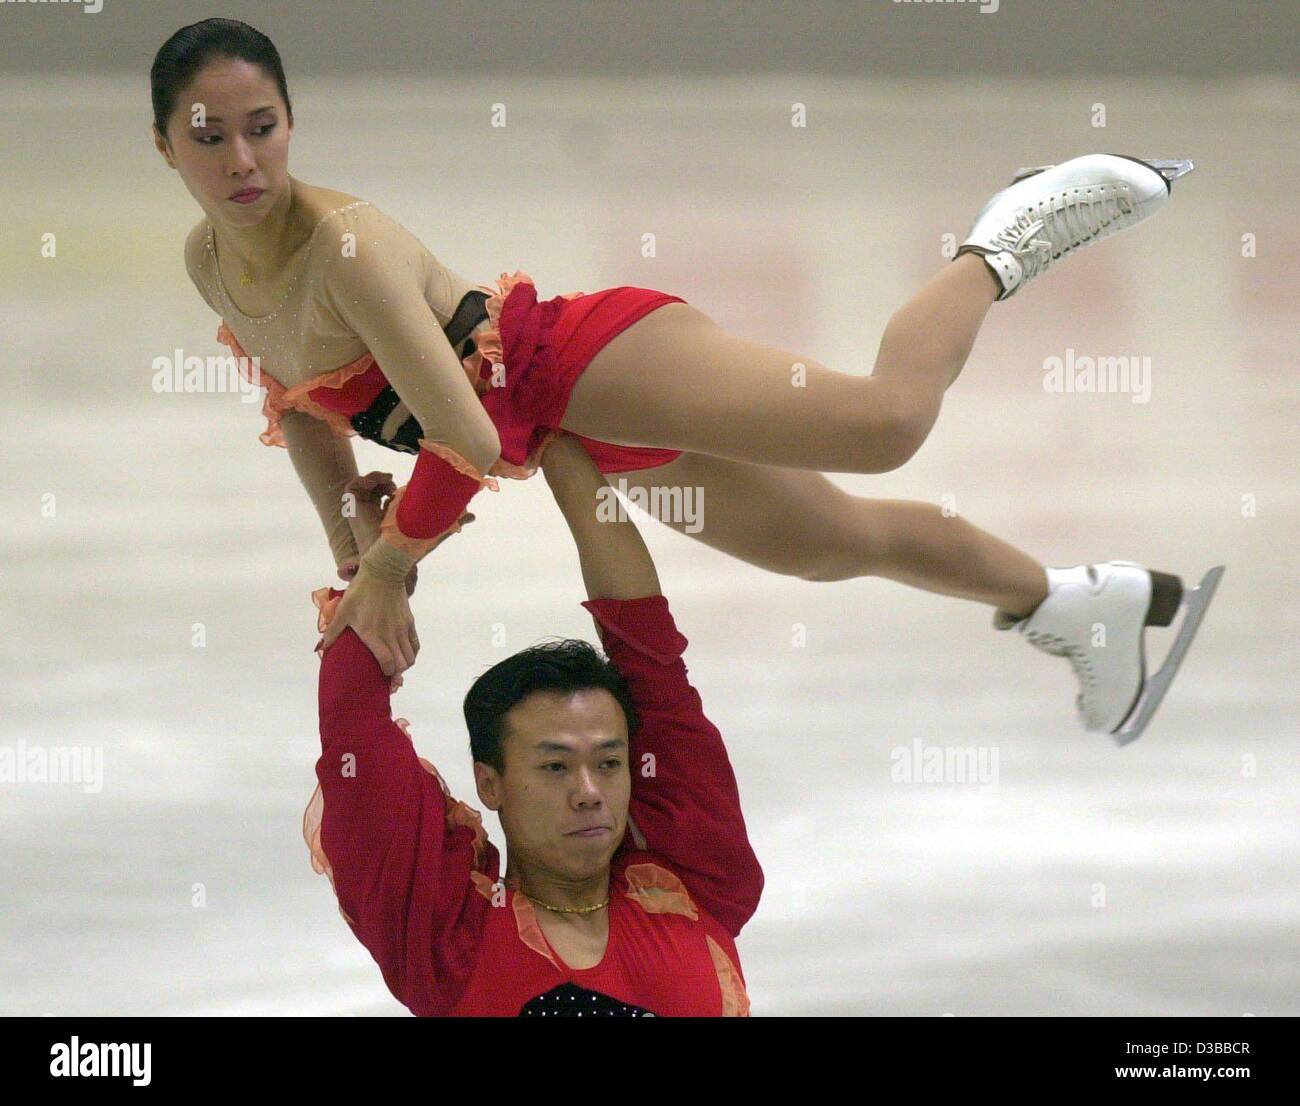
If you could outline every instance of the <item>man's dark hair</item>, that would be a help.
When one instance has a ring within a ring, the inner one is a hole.
[[[504,773],[503,740],[506,728],[505,714],[534,691],[569,692],[602,688],[614,696],[624,713],[630,739],[639,724],[629,689],[620,672],[588,642],[575,638],[540,643],[497,663],[478,677],[467,693],[463,706],[473,760],[485,763]]]

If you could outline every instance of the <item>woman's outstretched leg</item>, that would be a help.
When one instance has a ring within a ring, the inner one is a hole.
[[[883,472],[900,466],[915,452],[936,420],[944,391],[961,370],[999,286],[983,259],[968,254],[947,265],[891,319],[883,336],[872,377],[837,373],[809,358],[726,333],[705,314],[686,304],[671,303],[651,313],[608,343],[590,363],[574,387],[562,425],[565,430],[617,444],[655,446],[791,468],[838,472]]]
[[[686,454],[664,466],[610,477],[616,487],[620,478],[637,488],[695,489],[696,519],[664,517],[660,520],[720,551],[767,570],[814,581],[831,581],[874,575],[929,591],[987,603],[1016,616],[1029,615],[1047,594],[1045,567],[1027,554],[959,517],[945,516],[937,505],[916,501],[867,499],[846,493],[820,473],[747,464],[704,455]]]
[[[961,518],[945,516],[935,505],[921,502],[867,499],[846,494],[819,473],[746,464],[703,455],[687,454],[662,467],[617,475],[639,490],[666,487],[683,503],[685,488],[702,490],[692,502],[691,519],[658,516],[669,525],[739,559],[774,572],[814,580],[837,580],[866,575],[880,576],[923,589],[995,605],[994,628],[1015,631],[1039,650],[1069,658],[1081,680],[1076,707],[1086,729],[1109,733],[1122,745],[1140,736],[1165,694],[1213,596],[1224,567],[1213,568],[1196,588],[1185,589],[1180,577],[1121,561],[1052,569]],[[1146,627],[1169,627],[1181,609],[1186,612],[1159,673],[1146,668],[1144,637]],[[1099,641],[1097,627],[1107,630]]]
[[[961,370],[991,302],[1015,294],[1024,284],[1078,250],[1147,219],[1166,203],[1173,180],[1190,170],[1191,162],[1139,160],[1108,155],[1090,155],[1055,166],[1025,170],[982,209],[955,259],[892,317],[882,339],[873,376],[865,378],[838,373],[789,351],[732,336],[688,304],[672,303],[652,312],[615,338],[593,358],[573,389],[563,428],[593,438],[622,444],[663,447],[764,464],[821,471],[871,473],[896,468],[912,456],[936,421],[944,390]]]

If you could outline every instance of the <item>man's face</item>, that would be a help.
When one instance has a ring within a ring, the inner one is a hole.
[[[478,762],[474,765],[479,795],[485,806],[499,813],[510,855],[559,879],[583,880],[607,870],[625,832],[630,794],[629,745],[625,716],[615,697],[602,688],[571,692],[541,691],[532,693],[506,713],[503,744],[504,774]]]
[[[167,144],[155,133],[155,144],[164,158],[178,170],[188,190],[212,220],[237,228],[257,225],[288,186],[288,151],[292,127],[276,82],[259,67],[238,59],[218,58],[205,65],[179,96],[168,125]],[[230,196],[244,189],[264,189],[250,204],[231,201]]]

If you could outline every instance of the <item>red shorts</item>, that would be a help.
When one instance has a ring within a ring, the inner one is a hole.
[[[661,305],[685,301],[680,297],[654,290],[624,285],[570,298],[559,296],[547,301],[537,301],[535,285],[523,281],[512,288],[501,309],[500,330],[508,377],[513,376],[512,405],[539,428],[559,428],[576,381],[596,354],[617,335]],[[680,450],[617,445],[577,435],[602,473],[615,473],[664,465],[682,454]]]

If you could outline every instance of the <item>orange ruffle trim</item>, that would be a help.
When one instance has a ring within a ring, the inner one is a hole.
[[[541,928],[532,903],[526,896],[516,890],[512,900],[512,907],[515,918],[517,934],[522,943],[545,958],[558,970],[563,970],[553,954]]]
[[[217,340],[228,346],[236,360],[238,370],[249,383],[267,389],[262,412],[267,421],[267,428],[258,435],[264,445],[288,448],[281,427],[282,414],[290,410],[300,410],[329,424],[336,432],[353,437],[357,433],[344,415],[321,406],[311,399],[307,393],[319,386],[342,387],[350,378],[366,371],[374,364],[374,357],[368,352],[349,364],[287,389],[258,363],[246,353],[224,320],[217,330]]]
[[[684,884],[674,873],[658,865],[650,863],[638,863],[627,866],[624,873],[627,889],[624,894],[639,905],[646,913],[653,914],[665,913],[682,915],[694,921],[699,919],[698,910]]]
[[[482,371],[485,360],[491,367],[502,364],[504,359],[499,320],[505,301],[515,286],[520,283],[535,284],[533,277],[517,269],[513,274],[501,273],[496,281],[497,291],[484,302],[489,322],[483,329],[475,334],[475,342],[482,354],[476,353],[465,359],[466,372],[471,373],[471,381],[481,397],[490,386],[490,379],[485,379]],[[545,448],[563,432],[557,429],[550,429],[520,466],[499,458],[489,470],[490,474],[518,480],[528,479],[538,471]],[[569,300],[583,297],[584,292],[563,293],[560,298]]]
[[[477,480],[480,486],[486,486],[490,491],[499,492],[499,483],[490,475],[482,475],[474,465],[455,450],[443,443],[420,437],[418,441],[421,447],[437,455],[462,474]],[[490,474],[498,471],[495,465],[489,470]]]
[[[710,935],[706,934],[706,941],[719,983],[723,1004],[723,1017],[750,1017],[750,1002],[740,973],[726,952]]]
[[[217,331],[217,340],[227,346],[236,360],[238,370],[249,383],[267,390],[262,412],[267,421],[267,428],[258,435],[264,445],[288,448],[281,427],[282,417],[287,410],[299,410],[323,421],[345,436],[355,436],[356,432],[345,415],[322,406],[311,399],[309,393],[319,387],[340,388],[351,378],[367,371],[376,363],[369,351],[348,364],[287,389],[247,353],[223,319]],[[500,330],[500,314],[510,291],[519,283],[535,283],[528,274],[517,270],[514,274],[502,273],[496,282],[496,290],[485,302],[488,322],[473,333],[476,350],[461,361],[463,370],[478,395],[482,396],[490,387],[490,374],[483,370],[503,363],[504,356]],[[544,450],[559,432],[551,431],[521,466],[500,459],[489,469],[489,475],[524,480],[535,474]],[[464,467],[421,438],[421,446],[431,448],[468,475],[474,475],[493,490],[499,490],[495,482],[481,476],[454,451],[446,450],[464,463]],[[563,294],[564,299],[579,298],[584,292]]]
[[[480,813],[466,803],[452,797],[446,784],[434,765],[425,758],[416,756],[422,768],[436,779],[444,795],[446,807],[445,819],[448,832],[462,825],[471,829],[474,855],[474,875],[482,875],[487,849],[487,836]],[[332,865],[321,843],[321,829],[324,811],[324,797],[318,783],[303,814],[303,835],[308,849],[313,870],[328,877],[332,887],[335,887]],[[412,742],[409,723],[405,718],[396,718],[394,722]],[[476,887],[490,898],[494,884],[488,879],[486,889],[479,887],[481,880],[474,880]],[[353,924],[340,906],[340,912],[349,925]]]
[[[454,523],[441,533],[429,538],[412,537],[402,532],[397,523],[397,512],[408,485],[402,485],[390,499],[383,519],[380,525],[380,535],[388,544],[409,556],[417,562],[453,533],[459,533],[470,516],[470,512],[464,512]],[[492,481],[492,490],[499,490]]]

